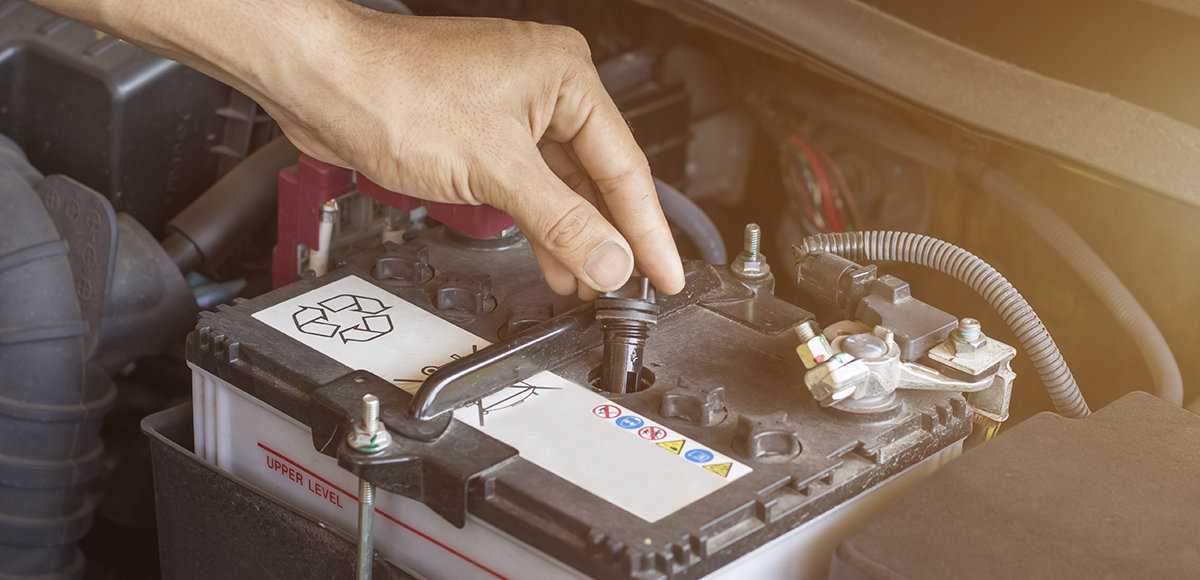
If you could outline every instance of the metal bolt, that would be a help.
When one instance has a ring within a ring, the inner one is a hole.
[[[364,428],[369,432],[373,433],[379,431],[379,401],[377,397],[372,394],[367,394],[362,397],[362,411]]]
[[[356,579],[369,580],[372,575],[373,553],[373,533],[374,485],[366,479],[359,477],[358,549],[358,556],[356,564]],[[362,420],[350,437],[350,444],[357,450],[368,452],[377,452],[390,445],[390,436],[379,420],[379,400],[374,394],[365,394],[362,398],[361,414]]]
[[[958,327],[951,335],[948,342],[956,356],[967,357],[974,357],[988,342],[981,330],[981,326],[978,320],[971,318],[964,318],[959,321]]]
[[[373,523],[374,501],[374,485],[368,481],[360,478],[359,486],[358,556],[356,564],[356,578],[360,580],[369,580],[372,576],[373,552]]]
[[[746,224],[744,235],[744,244],[743,251],[737,255],[729,266],[733,274],[745,280],[756,281],[765,279],[770,272],[770,268],[761,252],[761,229],[756,223]]]
[[[367,394],[362,397],[362,420],[349,435],[349,444],[355,450],[366,453],[377,453],[388,447],[391,442],[391,435],[379,420],[379,400],[374,394]]]
[[[750,261],[759,261],[759,254],[761,243],[761,228],[755,223],[750,223],[745,227],[744,238],[744,246],[745,260]]]
[[[811,321],[808,321],[796,327],[795,331],[800,341],[804,343],[817,336],[817,328],[815,323]]]
[[[962,318],[958,324],[957,331],[958,337],[967,342],[975,342],[981,338],[981,325],[978,320],[971,318]]]

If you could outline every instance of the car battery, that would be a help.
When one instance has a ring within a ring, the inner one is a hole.
[[[620,396],[594,388],[603,346],[592,305],[549,294],[528,245],[518,234],[479,241],[436,227],[346,259],[334,270],[204,314],[188,341],[187,354],[194,378],[195,453],[229,475],[328,525],[348,531],[356,529],[358,477],[376,484],[375,550],[418,576],[433,578],[567,578],[824,577],[836,544],[937,465],[959,454],[973,414],[960,392],[897,390],[894,404],[879,412],[857,413],[819,406],[804,386],[805,367],[797,356],[795,328],[814,316],[771,295],[771,279],[747,283],[725,267],[688,262],[686,290],[658,299],[659,318],[647,336],[641,389]],[[386,450],[364,459],[347,446],[363,395],[369,392],[381,400],[381,420],[393,438]],[[459,374],[439,391],[429,384],[452,370]]]

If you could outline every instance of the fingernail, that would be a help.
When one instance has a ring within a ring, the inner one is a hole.
[[[628,278],[632,269],[632,256],[621,246],[614,242],[606,242],[591,253],[584,265],[584,272],[604,291],[614,290],[620,287]]]

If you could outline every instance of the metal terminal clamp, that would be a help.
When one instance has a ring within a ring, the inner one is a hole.
[[[1006,421],[1014,374],[1009,364],[1016,353],[1015,348],[984,336],[973,319],[965,319],[947,340],[931,349],[922,363],[903,361],[893,331],[881,326],[871,328],[861,323],[849,322],[839,323],[831,341],[811,322],[796,328],[800,342],[797,352],[808,370],[805,376],[805,385],[820,404],[851,410],[871,411],[892,406],[893,392],[899,389],[914,390],[957,391],[967,394],[967,399],[977,413],[997,422]]]

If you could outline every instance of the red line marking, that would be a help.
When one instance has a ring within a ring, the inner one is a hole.
[[[376,507],[375,512],[381,515],[390,521],[475,566],[487,573],[502,580],[507,580],[507,578],[482,564],[444,544],[428,535],[381,510]],[[291,459],[259,442],[258,446],[299,469],[305,473],[358,502],[358,497],[352,494],[323,478]]]
[[[309,470],[303,466],[260,442],[259,441],[258,446],[284,460],[312,477],[317,479],[328,486],[357,501],[357,497]]]
[[[495,577],[503,580],[507,580],[505,577],[463,554],[429,536],[407,524],[400,521],[389,514],[376,508],[376,513],[378,513],[394,523],[408,530],[422,538],[472,564],[487,573]]]

